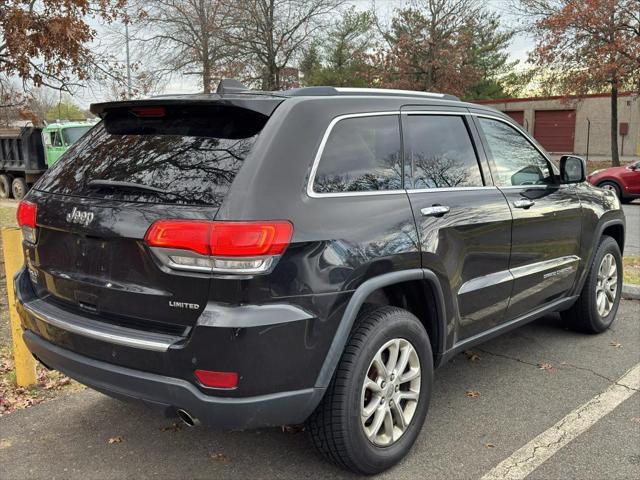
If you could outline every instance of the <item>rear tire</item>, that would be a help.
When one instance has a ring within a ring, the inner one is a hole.
[[[622,259],[618,244],[612,237],[603,236],[600,242],[586,278],[584,286],[576,303],[568,310],[561,313],[562,317],[576,330],[593,334],[603,332],[609,328],[615,319],[621,296],[623,278]]]
[[[13,181],[11,187],[12,192],[13,196],[16,200],[21,200],[25,196],[28,191],[28,187],[24,178],[20,177],[16,177]]]
[[[0,199],[6,199],[11,198],[12,194],[11,187],[11,180],[9,176],[5,174],[0,174]]]
[[[597,187],[607,190],[613,191],[620,200],[621,198],[621,190],[619,186],[615,183],[611,181],[605,181],[597,185],[599,186]]]
[[[408,453],[421,430],[428,408],[433,379],[433,359],[429,338],[423,326],[415,316],[403,309],[387,306],[361,312],[326,394],[317,409],[307,421],[307,427],[314,445],[329,461],[354,472],[369,475],[381,472],[395,465]]]

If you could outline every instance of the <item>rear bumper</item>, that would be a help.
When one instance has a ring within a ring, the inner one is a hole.
[[[144,401],[172,413],[181,408],[205,425],[227,428],[251,428],[301,423],[311,414],[322,397],[325,389],[313,386],[317,373],[309,366],[325,357],[319,355],[323,349],[314,350],[303,339],[308,339],[308,326],[315,319],[295,316],[300,310],[286,306],[246,307],[236,310],[226,307],[207,309],[189,337],[174,337],[118,326],[60,308],[45,299],[36,298],[27,270],[23,269],[15,278],[16,304],[24,331],[23,337],[30,351],[46,366],[60,371],[86,385],[111,396]],[[192,371],[197,368],[221,371],[238,371],[240,375],[239,387],[234,390],[218,390],[204,387],[198,383]]]
[[[31,331],[25,331],[23,337],[30,351],[47,366],[60,371],[86,385],[111,396],[142,401],[164,409],[170,413],[178,409],[184,409],[205,425],[226,428],[253,428],[287,424],[302,423],[311,413],[324,393],[322,389],[310,389],[251,397],[237,398],[214,397],[203,394],[192,384],[184,380],[139,371],[99,361],[82,356],[59,347],[43,339]]]

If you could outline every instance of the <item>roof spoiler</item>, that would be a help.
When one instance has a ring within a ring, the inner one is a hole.
[[[286,99],[272,96],[251,96],[223,97],[217,94],[208,94],[206,95],[181,95],[167,96],[138,100],[121,101],[98,103],[91,104],[90,111],[101,118],[105,116],[109,110],[133,108],[138,107],[146,107],[163,106],[167,107],[178,106],[192,107],[223,106],[234,107],[252,111],[266,116],[270,116],[280,103]]]

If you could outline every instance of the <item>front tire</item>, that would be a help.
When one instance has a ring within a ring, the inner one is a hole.
[[[387,306],[363,312],[359,317],[325,396],[307,423],[313,444],[328,459],[334,463],[357,473],[370,475],[384,471],[397,463],[408,453],[421,430],[428,408],[433,379],[433,359],[429,338],[423,326],[415,316],[403,309]]]
[[[614,321],[619,305],[622,290],[623,274],[621,253],[618,244],[612,237],[602,236],[582,290],[577,301],[569,310],[562,312],[562,316],[574,329],[588,333],[601,333],[608,329]]]

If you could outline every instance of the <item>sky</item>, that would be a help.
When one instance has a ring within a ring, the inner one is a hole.
[[[348,3],[353,4],[357,8],[365,10],[371,8],[373,2],[378,13],[383,19],[391,17],[395,9],[400,8],[409,4],[412,0],[348,0]],[[193,93],[198,91],[199,87],[196,78],[192,76],[175,76],[165,87],[163,92],[156,93]],[[533,41],[525,35],[521,34],[513,38],[511,46],[507,49],[512,60],[519,60],[522,64],[526,61],[528,53],[533,47]],[[504,21],[510,22],[511,18],[507,8],[509,0],[486,0],[488,7],[493,10],[502,15]],[[102,99],[95,97],[100,95],[99,92],[85,90],[77,92],[74,97],[83,107],[87,107],[91,103]],[[123,56],[122,61],[125,61],[123,48]]]

